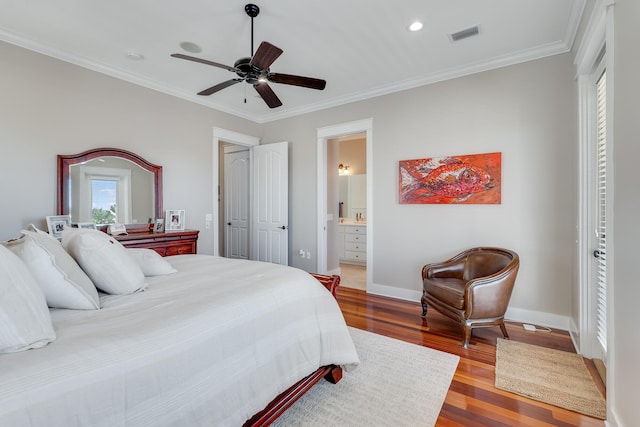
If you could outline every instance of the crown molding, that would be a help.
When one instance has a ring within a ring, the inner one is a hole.
[[[211,100],[204,101],[201,97],[171,88],[157,81],[100,63],[87,58],[49,47],[42,43],[6,31],[0,28],[0,40],[33,51],[143,87],[163,93],[219,111],[260,124],[271,122],[335,107],[444,81],[477,73],[496,69],[567,52],[571,50],[571,45],[575,36],[575,28],[571,38],[567,38],[570,42],[555,42],[507,55],[495,57],[485,61],[480,61],[463,67],[455,68],[414,78],[330,99],[322,102],[271,112],[261,115],[249,114],[245,111],[231,108]],[[580,0],[575,3],[571,27],[577,27],[579,20],[579,13],[584,7],[584,0]]]

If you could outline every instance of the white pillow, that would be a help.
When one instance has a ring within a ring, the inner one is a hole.
[[[49,307],[71,309],[98,309],[100,305],[97,291],[91,280],[70,255],[64,249],[58,240],[38,231],[21,230],[24,237],[7,243],[7,247],[21,258],[43,291]]]
[[[129,294],[143,290],[146,286],[144,274],[139,266],[127,252],[126,248],[114,238],[101,231],[86,229],[64,229],[62,233],[62,245],[67,251],[78,263],[91,279],[97,288],[109,294]]]
[[[0,244],[0,353],[9,353],[42,347],[56,339],[56,335],[52,325],[50,314],[42,291],[25,265],[16,255]]]
[[[140,248],[128,248],[127,252],[137,263],[143,271],[144,276],[148,277],[153,276],[168,275],[177,272],[177,270],[173,268],[169,262],[165,260],[162,256],[152,249]]]

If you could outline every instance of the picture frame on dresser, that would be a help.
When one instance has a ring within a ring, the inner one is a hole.
[[[70,215],[56,215],[54,216],[46,216],[47,229],[50,235],[57,239],[61,239],[61,233],[65,227],[71,227],[71,219]]]
[[[155,223],[153,231],[156,233],[161,233],[165,231],[165,222],[163,218],[159,218],[155,220]]]
[[[165,223],[165,232],[176,231],[185,231],[185,210],[167,210],[165,214],[164,225]]]

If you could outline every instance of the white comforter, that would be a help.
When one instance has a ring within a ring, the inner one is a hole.
[[[358,363],[358,357],[336,301],[323,286],[304,271],[267,263],[234,260],[203,255],[184,255],[166,258],[179,272],[171,275],[149,278],[147,291],[125,296],[102,295],[100,311],[51,310],[57,340],[44,348],[0,356],[0,426],[45,426],[49,427],[98,426],[239,426],[294,383],[325,364],[352,365]]]

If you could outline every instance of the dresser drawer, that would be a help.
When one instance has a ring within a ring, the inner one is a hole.
[[[354,226],[344,226],[344,233],[366,235],[366,227]]]
[[[345,251],[345,259],[349,261],[351,261],[366,262],[366,254],[365,252],[361,252]]]
[[[113,236],[127,248],[146,248],[154,250],[162,256],[168,256],[186,254],[197,254],[197,243],[199,231],[194,230],[179,231],[162,233],[146,232],[137,232],[126,235]]]
[[[366,252],[366,242],[345,242],[345,251],[358,252]]]
[[[366,243],[366,235],[360,234],[355,234],[345,233],[345,245],[350,242],[359,243]]]
[[[165,256],[179,255],[190,254],[195,254],[195,249],[193,244],[183,244],[181,245],[173,245],[167,246],[165,252]]]

